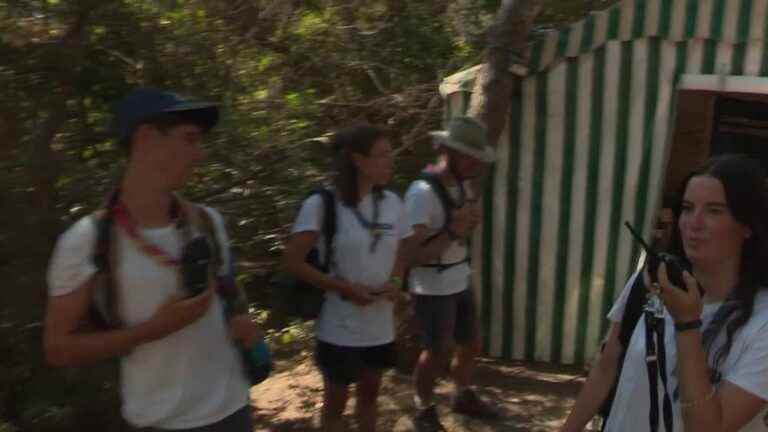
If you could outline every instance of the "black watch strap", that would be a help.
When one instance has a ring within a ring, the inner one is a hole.
[[[675,323],[675,329],[677,332],[681,332],[689,330],[698,329],[702,327],[702,321],[699,319],[696,320],[679,323]]]

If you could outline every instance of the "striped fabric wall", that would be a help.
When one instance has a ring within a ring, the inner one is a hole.
[[[475,290],[478,294],[486,352],[492,356],[570,364],[583,362],[594,354],[608,321],[604,318],[634,267],[640,252],[622,226],[624,219],[648,232],[658,203],[672,119],[675,87],[681,73],[768,76],[768,56],[765,37],[768,0],[630,0],[588,18],[533,45],[531,53],[531,74],[520,83],[512,100],[506,132],[499,146],[499,159],[485,195],[485,221],[474,241]],[[447,78],[440,89],[447,97],[446,117],[465,112],[470,101],[475,68]]]

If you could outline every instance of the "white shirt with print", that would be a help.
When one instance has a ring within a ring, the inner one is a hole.
[[[384,196],[379,202],[379,223],[388,225],[390,229],[384,229],[375,250],[371,251],[372,233],[360,223],[353,210],[336,199],[337,230],[333,242],[333,251],[331,273],[334,277],[363,285],[375,290],[388,282],[393,269],[400,240],[410,235],[412,231],[406,221],[404,207],[399,197],[392,192],[384,191]],[[315,329],[318,340],[336,345],[360,347],[381,345],[394,342],[395,334],[392,302],[382,298],[366,306],[359,306],[344,300],[336,292],[327,292]],[[293,233],[312,231],[320,233],[318,246],[324,256],[324,239],[321,232],[324,212],[323,199],[315,193],[304,201],[292,229]],[[368,221],[373,221],[373,196],[369,194],[357,205],[361,215]]]
[[[121,358],[120,377],[123,417],[135,427],[150,427],[168,429],[183,429],[212,424],[230,415],[248,403],[249,384],[245,377],[239,355],[228,335],[228,328],[223,315],[223,306],[218,297],[214,296],[208,310],[201,318],[178,331],[161,339],[138,346],[128,354]],[[160,306],[173,294],[180,292],[178,269],[163,266],[137,248],[133,241],[118,228],[111,239],[117,246],[116,269],[120,316],[127,326],[134,326],[149,320]],[[96,273],[93,257],[97,233],[95,221],[90,215],[75,223],[58,239],[48,270],[49,296],[61,296],[71,293],[80,287]],[[161,228],[140,229],[140,236],[177,258],[181,255],[182,237],[174,225]],[[216,211],[206,207],[214,222],[221,244],[229,244],[221,217]],[[229,262],[228,248],[222,248],[222,258]]]
[[[457,293],[469,288],[469,278],[471,274],[470,264],[467,262],[439,271],[435,268],[423,267],[412,267],[409,274],[409,286],[412,293],[423,295],[448,295]],[[425,225],[427,229],[427,238],[437,233],[443,228],[445,221],[445,212],[438,196],[426,180],[417,180],[410,185],[405,198],[408,217],[410,226]],[[468,258],[468,249],[465,241],[454,241],[444,252],[441,257],[441,263],[446,264],[459,262]],[[445,188],[456,201],[459,197],[459,189],[457,185]],[[469,199],[474,198],[469,181],[465,181],[464,187]]]
[[[736,334],[729,354],[721,366],[722,380],[727,381],[764,400],[768,400],[768,292],[762,291],[756,296],[753,316]],[[628,347],[615,398],[606,426],[606,432],[649,432],[649,410],[650,406],[648,377],[645,359],[645,323],[642,316],[633,332]],[[678,385],[675,333],[673,321],[669,313],[665,310],[665,342],[669,397]],[[632,285],[640,273],[634,273],[608,315],[608,319],[616,323],[621,322]],[[766,410],[762,410],[747,426],[741,428],[741,432],[768,432],[768,427],[764,421]],[[704,304],[702,316],[703,330],[710,322],[721,303]],[[675,432],[684,430],[679,402],[673,401],[673,416]],[[659,377],[658,382],[660,431],[665,431],[662,414],[663,384]],[[715,341],[715,350],[725,342],[725,333],[723,330]]]

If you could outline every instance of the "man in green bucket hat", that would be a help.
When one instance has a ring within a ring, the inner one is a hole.
[[[456,390],[452,408],[454,412],[472,417],[493,418],[498,414],[479,398],[471,386],[475,360],[480,351],[479,325],[470,280],[471,272],[467,240],[480,221],[480,212],[477,202],[478,197],[471,184],[495,159],[495,151],[487,142],[485,126],[470,117],[456,117],[449,121],[446,130],[430,132],[439,155],[438,163],[428,168],[419,179],[411,184],[406,194],[407,215],[414,232],[409,243],[412,259],[408,280],[409,289],[413,296],[415,313],[421,329],[424,347],[414,371],[416,414],[413,421],[418,432],[445,430],[439,420],[433,396],[436,380],[447,363],[452,360],[451,371]],[[451,359],[451,346],[455,343],[457,348]]]

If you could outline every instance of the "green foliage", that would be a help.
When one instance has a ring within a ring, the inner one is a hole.
[[[544,2],[542,10],[540,14],[537,18],[537,23],[548,28],[558,28],[572,23],[578,19],[582,18],[592,11],[599,11],[619,2],[619,0],[586,0],[582,1],[564,0],[549,0]]]

